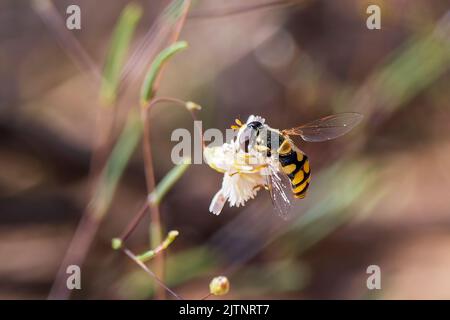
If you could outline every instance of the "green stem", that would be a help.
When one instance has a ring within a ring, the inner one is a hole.
[[[180,41],[174,43],[159,53],[150,67],[148,71],[141,89],[141,105],[144,106],[153,98],[155,93],[157,89],[156,86],[157,80],[161,72],[162,68],[167,60],[180,51],[185,49],[189,45],[184,41]]]
[[[177,165],[169,171],[163,179],[159,183],[155,189],[148,196],[148,200],[150,204],[155,205],[159,205],[162,200],[167,193],[186,171],[191,164],[191,160],[188,158],[183,161],[182,163]]]
[[[142,15],[142,8],[136,4],[130,3],[125,7],[115,28],[112,38],[108,54],[104,68],[102,84],[100,92],[100,97],[103,102],[103,105],[109,106],[115,101],[117,92],[116,91],[119,84],[121,71],[136,27]]]
[[[141,261],[146,262],[150,260],[159,253],[168,248],[169,246],[175,239],[179,234],[180,233],[176,230],[171,230],[173,231],[170,231],[165,239],[159,246],[154,249],[148,251],[136,257]]]

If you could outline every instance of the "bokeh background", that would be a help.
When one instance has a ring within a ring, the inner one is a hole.
[[[227,129],[235,118],[259,113],[275,128],[292,127],[335,112],[352,111],[363,113],[364,121],[350,134],[336,140],[317,144],[297,141],[300,148],[309,155],[314,176],[307,199],[294,203],[294,218],[285,222],[274,213],[266,191],[242,208],[225,208],[219,217],[208,213],[209,202],[220,186],[221,176],[206,165],[192,165],[168,193],[160,207],[164,230],[179,229],[180,235],[166,253],[165,282],[185,298],[197,299],[207,294],[210,278],[220,274],[228,275],[232,288],[227,298],[324,299],[411,299],[450,298],[450,114],[449,110],[450,24],[448,0],[335,1],[320,0],[296,1],[293,5],[268,7],[238,13],[228,10],[265,1],[195,1],[179,38],[188,42],[190,47],[172,59],[165,70],[158,94],[194,101],[204,107],[198,114],[205,128]],[[130,66],[137,75],[114,108],[104,108],[99,101],[100,86],[92,71],[83,67],[72,40],[60,41],[56,30],[44,22],[30,1],[2,0],[0,10],[0,299],[46,299],[59,267],[92,194],[91,158],[101,119],[114,113],[116,123],[106,137],[115,143],[129,111],[138,108],[140,77],[153,56]],[[141,148],[139,144],[113,196],[111,206],[101,221],[82,269],[82,288],[71,296],[80,299],[148,299],[154,297],[153,279],[120,252],[111,249],[111,238],[118,236],[147,199]],[[82,30],[62,31],[74,37],[101,71],[105,62],[115,24],[127,1],[59,1],[54,1],[56,11],[64,20],[69,3],[81,6]],[[171,133],[176,127],[195,131],[189,113],[163,104],[151,112],[155,180],[160,181],[171,168]],[[170,1],[136,1],[144,10],[129,51],[138,48],[146,33]],[[144,218],[126,244],[136,253],[149,249],[148,217]],[[378,4],[381,9],[381,30],[366,29],[367,5]],[[382,273],[382,290],[367,290],[368,265],[379,265]]]

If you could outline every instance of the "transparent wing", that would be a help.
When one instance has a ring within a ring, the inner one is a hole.
[[[290,217],[291,202],[290,197],[288,196],[291,192],[290,186],[277,171],[277,169],[269,165],[269,173],[266,177],[266,179],[272,203],[276,211],[279,216],[286,220]]]
[[[352,130],[355,126],[359,124],[363,117],[363,115],[358,113],[340,113],[342,114],[331,115],[311,122],[301,126],[290,129],[283,130],[282,132],[287,135],[300,135],[305,141],[314,142],[319,142],[334,139],[343,135]]]

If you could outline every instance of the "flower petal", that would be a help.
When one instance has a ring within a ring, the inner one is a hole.
[[[227,199],[223,194],[222,189],[216,193],[211,202],[209,209],[210,212],[216,215],[219,215],[222,210]]]

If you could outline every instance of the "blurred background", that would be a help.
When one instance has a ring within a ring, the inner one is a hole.
[[[349,134],[336,140],[317,144],[298,141],[298,145],[310,158],[313,175],[308,198],[294,202],[294,218],[284,222],[274,212],[267,192],[261,192],[243,208],[225,208],[219,217],[208,213],[209,202],[221,185],[222,176],[205,165],[191,165],[165,197],[160,207],[163,230],[180,230],[180,235],[166,252],[165,282],[183,297],[197,299],[208,293],[208,283],[213,276],[223,274],[229,278],[232,290],[225,298],[246,299],[413,299],[450,298],[450,114],[449,109],[450,25],[449,2],[444,0],[337,1],[317,0],[289,1],[287,5],[265,5],[266,1],[194,1],[179,38],[188,42],[190,47],[169,61],[158,94],[193,101],[204,107],[197,115],[203,122],[203,129],[217,128],[224,132],[238,116],[244,120],[251,114],[263,115],[273,128],[289,128],[332,113],[354,111],[365,115],[363,122]],[[130,52],[126,57],[131,71],[126,89],[112,109],[99,104],[100,86],[92,69],[103,70],[116,22],[128,1],[56,1],[53,13],[65,20],[67,5],[76,4],[81,8],[81,30],[58,30],[47,6],[30,1],[2,0],[0,10],[0,299],[46,299],[81,217],[92,197],[92,158],[95,142],[105,136],[115,145],[129,111],[138,108],[140,82],[152,55],[135,62]],[[146,201],[146,191],[141,145],[137,145],[108,208],[99,223],[82,269],[82,290],[74,290],[73,299],[148,299],[154,297],[153,279],[124,255],[111,249],[111,239],[119,235]],[[182,109],[160,104],[151,114],[151,140],[156,181],[160,181],[173,166],[170,159],[172,130],[180,127],[195,132],[190,115]],[[131,52],[146,40],[145,35],[171,1],[134,1],[142,7],[142,15],[131,43]],[[148,216],[144,217],[126,244],[136,254],[149,249]],[[381,9],[381,30],[367,30],[367,5],[376,3]],[[378,265],[381,269],[381,290],[367,290],[367,266]],[[98,125],[113,112],[115,124],[108,133],[99,133]],[[77,41],[96,66],[85,67],[73,41]],[[165,41],[162,33],[153,46]]]

